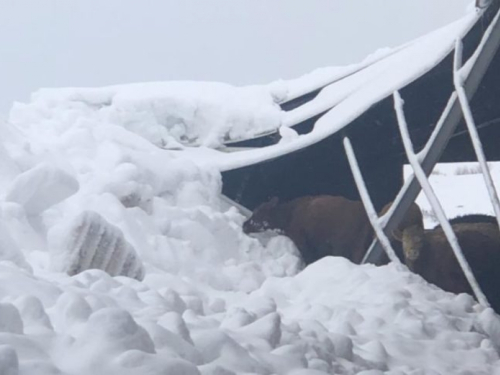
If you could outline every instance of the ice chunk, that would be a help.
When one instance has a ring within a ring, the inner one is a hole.
[[[163,315],[161,319],[158,322],[159,325],[165,328],[181,337],[182,339],[191,344],[193,343],[192,339],[190,335],[190,332],[185,322],[182,317],[178,313],[174,312],[170,312]]]
[[[293,128],[284,126],[279,127],[279,133],[281,137],[280,143],[290,142],[300,136],[299,135]]]
[[[226,368],[216,364],[210,363],[211,364],[207,364],[200,366],[199,367],[200,371],[202,375],[236,375],[236,373],[227,369]]]
[[[84,211],[68,224],[62,224],[52,229],[49,233],[49,246],[51,253],[51,269],[58,271],[65,272],[70,275],[74,275],[88,269],[100,269],[113,276],[120,275],[142,280],[144,273],[143,265],[135,250],[125,239],[120,229],[110,224],[98,214],[92,211]]]
[[[64,351],[60,357],[59,366],[66,368],[75,367],[75,362],[84,367],[80,373],[92,373],[91,369],[104,368],[103,373],[112,374],[125,372],[113,371],[107,365],[110,361],[115,362],[118,356],[129,351],[141,352],[145,354],[155,354],[154,344],[147,332],[133,319],[130,313],[120,308],[112,307],[101,309],[93,313],[87,322],[82,325],[80,330],[64,346]],[[141,365],[140,361],[133,361],[129,364]],[[147,371],[143,372],[137,370],[137,373],[152,373]]]
[[[104,308],[92,314],[87,325],[88,329],[84,331],[80,344],[91,344],[100,341],[103,346],[115,347],[124,350],[139,350],[148,353],[154,353],[155,351],[153,342],[146,330],[137,324],[130,314],[126,311],[118,308]]]
[[[23,334],[23,322],[19,313],[19,312],[15,306],[9,303],[0,303],[0,332],[5,332],[17,334]]]
[[[3,191],[3,187],[8,185],[12,179],[20,173],[19,168],[9,155],[7,151],[2,143],[0,143],[0,191],[4,192]]]
[[[55,365],[51,363],[47,360],[29,360],[23,362],[21,368],[22,374],[32,374],[55,375],[65,375],[65,373],[61,372]]]
[[[157,324],[151,323],[144,323],[143,326],[147,331],[154,343],[157,350],[165,350],[183,359],[195,364],[199,365],[203,363],[201,353],[191,344],[178,335],[177,335],[165,328]]]
[[[17,353],[13,347],[6,345],[2,345],[0,348],[0,373],[3,375],[18,375],[19,371],[19,363]]]
[[[478,325],[478,330],[487,333],[498,352],[500,349],[500,319],[498,315],[490,308],[488,308],[481,312],[477,323]]]
[[[155,356],[151,354],[135,350],[130,350],[120,355],[116,360],[118,364],[125,369],[126,373],[143,374],[168,374],[191,375],[200,375],[200,373],[196,366],[189,362],[181,359],[164,358],[163,356]]]
[[[17,203],[9,202],[2,202],[0,205],[0,219],[5,226],[4,230],[8,232],[9,235],[17,246],[21,249],[30,253],[45,248],[45,241],[43,233],[37,231],[38,228],[36,220],[30,223],[30,218],[26,213],[23,206]]]
[[[53,330],[51,322],[41,302],[37,297],[30,295],[26,296],[23,296],[16,300],[15,304],[19,310],[21,316],[23,320],[24,324],[33,327],[42,327],[49,330]]]
[[[229,370],[239,373],[244,372],[264,374],[269,372],[265,366],[252,357],[250,353],[245,350],[239,343],[223,332],[213,329],[208,329],[200,332],[196,332],[193,336],[193,340],[203,356],[206,362],[211,362],[214,364],[221,365]]]
[[[79,186],[77,180],[66,172],[54,166],[43,163],[21,174],[14,179],[9,188],[6,194],[5,200],[22,204],[29,215],[35,215],[60,202],[72,195],[78,190]]]
[[[337,356],[346,359],[350,361],[353,359],[353,344],[352,339],[345,335],[332,333],[329,338],[332,340],[334,347],[334,351]]]
[[[164,299],[166,304],[172,312],[173,311],[174,311],[180,314],[181,314],[185,311],[187,307],[185,302],[180,298],[179,294],[175,292],[175,291],[169,288],[164,289],[160,292]]]
[[[255,336],[259,338],[263,339],[267,342],[274,348],[279,344],[281,337],[281,320],[280,316],[276,313],[270,313],[264,317],[238,330],[238,332],[243,333],[249,336]]]
[[[75,324],[87,322],[92,313],[92,309],[86,300],[81,296],[73,292],[64,292],[58,299],[56,303],[55,308],[59,313],[54,321],[56,329],[63,331],[68,331]]]
[[[294,370],[288,373],[290,375],[324,375],[328,373],[326,372],[314,369],[296,369],[298,370]]]
[[[254,322],[256,318],[254,314],[250,313],[245,309],[240,307],[234,307],[229,309],[225,316],[225,317],[221,324],[221,327],[227,329],[236,329],[247,325]]]
[[[17,244],[11,237],[7,229],[2,221],[0,221],[0,261],[10,261],[19,266],[26,269],[30,269],[30,267],[26,261]]]

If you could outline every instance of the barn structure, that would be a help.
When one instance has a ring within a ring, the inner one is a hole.
[[[394,228],[421,190],[415,177],[403,185],[403,164],[408,163],[408,157],[403,144],[394,104],[393,93],[397,91],[404,101],[404,110],[410,138],[424,173],[428,175],[437,161],[450,162],[477,160],[477,150],[473,146],[470,132],[463,115],[466,110],[470,110],[473,124],[482,142],[482,151],[487,160],[500,160],[500,43],[499,0],[495,0],[485,3],[477,3],[476,12],[451,25],[336,75],[326,82],[322,81],[291,94],[280,106],[286,112],[285,125],[293,129],[301,136],[286,142],[281,141],[279,130],[251,138],[227,143],[228,161],[222,164],[223,194],[250,209],[274,196],[287,200],[300,196],[322,194],[340,195],[353,199],[360,198],[345,148],[345,139],[350,140],[361,173],[376,211],[395,198],[398,206],[384,225],[386,232]],[[375,241],[365,261],[377,262],[383,252],[379,242]],[[467,97],[467,109],[459,99],[459,86]]]

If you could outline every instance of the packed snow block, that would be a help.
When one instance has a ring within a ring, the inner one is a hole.
[[[21,172],[14,161],[9,155],[7,151],[2,143],[0,143],[0,191],[4,192],[3,191],[5,185],[6,187],[10,181]]]
[[[40,299],[32,295],[24,295],[16,299],[14,303],[18,310],[22,320],[26,333],[32,332],[40,332],[40,329],[45,332],[54,330],[50,319]]]
[[[23,321],[17,308],[13,304],[9,303],[0,303],[0,332],[4,333],[23,334],[24,328]]]
[[[28,215],[37,215],[52,206],[60,202],[77,192],[79,185],[76,179],[64,171],[53,166],[43,163],[17,176],[11,184],[6,194],[5,200],[17,203],[22,205]]]
[[[120,229],[110,224],[98,214],[92,211],[84,211],[73,220],[68,223],[55,227],[50,231],[48,240],[51,253],[51,268],[56,271],[65,272],[70,275],[74,275],[89,269],[100,269],[113,276],[125,276],[141,280],[144,275],[143,265],[132,245],[128,243]]]
[[[19,375],[19,363],[18,356],[16,350],[12,346],[8,345],[0,345],[0,374],[5,375]]]
[[[238,332],[243,333],[247,335],[257,337],[262,339],[266,341],[272,348],[276,348],[280,341],[282,332],[281,329],[281,320],[280,315],[274,312],[269,314],[262,318],[238,330]]]
[[[91,315],[84,331],[83,331],[76,344],[79,349],[87,349],[87,354],[91,354],[92,350],[88,350],[92,347],[98,350],[102,350],[102,354],[113,352],[136,351],[140,351],[153,354],[155,350],[154,344],[151,338],[145,329],[137,323],[129,312],[120,308],[111,307],[98,310]],[[94,354],[90,357],[97,357]],[[97,341],[100,345],[95,345]]]
[[[22,252],[16,242],[11,236],[4,222],[0,220],[0,261],[8,261],[12,262],[18,266],[28,270],[31,269],[26,261]]]

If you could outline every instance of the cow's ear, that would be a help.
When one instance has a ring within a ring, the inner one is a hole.
[[[273,207],[277,206],[279,202],[279,198],[275,196],[276,197],[274,197],[269,201],[269,205]]]

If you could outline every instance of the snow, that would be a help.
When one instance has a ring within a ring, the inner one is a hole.
[[[235,87],[228,84],[213,82],[172,82],[143,83],[95,88],[42,89],[32,95],[31,102],[28,106],[17,103],[11,111],[28,122],[33,118],[42,117],[49,121],[57,120],[72,122],[80,118],[93,118],[111,122],[139,135],[161,147],[174,148],[181,144],[215,147],[221,145],[223,141],[245,138],[249,133],[256,134],[272,131],[280,127],[282,114],[277,103],[284,95],[282,86],[277,82],[266,86],[257,86]]]
[[[405,48],[413,43],[409,43],[400,47],[392,49],[390,48],[382,48],[367,56],[362,62],[342,67],[327,67],[319,68],[298,78],[280,83],[286,87],[286,98],[282,101],[289,101],[322,87],[327,86],[340,80],[356,73],[377,62],[382,59],[387,57]]]
[[[40,209],[27,211],[37,200],[1,201],[1,224],[11,228],[11,250],[19,260],[0,262],[0,363],[5,373],[82,374],[156,374],[164,372],[178,374],[257,374],[387,373],[489,374],[499,368],[500,321],[497,315],[475,303],[471,296],[447,294],[400,266],[358,266],[339,258],[326,258],[302,270],[295,247],[283,236],[262,237],[261,242],[242,233],[243,216],[220,198],[220,177],[217,170],[201,168],[178,152],[163,150],[147,142],[143,138],[116,125],[93,118],[80,119],[73,128],[55,118],[16,124],[1,124],[12,136],[1,139],[10,159],[20,170],[4,191],[11,191],[14,186],[30,186],[30,181],[41,186],[79,186],[75,189],[42,189]],[[78,255],[97,255],[96,249],[133,249],[144,268],[144,277],[111,276],[102,269],[82,269],[70,277],[55,254],[71,257],[71,244],[79,244]],[[94,246],[82,246],[82,241],[94,241]],[[20,176],[28,176],[24,185],[19,185]],[[40,173],[50,167],[58,173]]]
[[[8,121],[0,125],[0,374],[41,374],[96,375],[131,374],[231,375],[238,374],[318,375],[323,374],[500,374],[500,317],[465,294],[455,295],[428,284],[401,265],[355,265],[343,258],[327,257],[304,269],[294,245],[288,238],[270,233],[249,237],[240,228],[246,216],[221,196],[221,160],[241,157],[203,148],[187,148],[181,141],[215,147],[227,136],[235,138],[254,130],[280,129],[285,139],[274,148],[284,152],[309,139],[283,126],[283,115],[276,106],[287,97],[286,82],[245,89],[210,83],[177,82],[128,85],[102,88],[39,90],[28,104],[16,104]],[[488,205],[467,191],[477,185],[477,174],[451,175],[446,170],[430,177],[447,212],[478,212]],[[395,55],[383,53],[380,62]],[[172,112],[176,120],[164,120]],[[458,29],[471,22],[469,17]]]
[[[9,202],[13,202],[23,206],[28,215],[36,215],[42,212],[49,207],[56,204],[74,194],[78,189],[78,182],[70,175],[59,169],[47,164],[41,164],[36,167],[18,175],[11,183],[8,190],[5,195],[5,201]]]
[[[484,214],[494,216],[494,212],[483,177],[481,173],[481,169],[478,162],[464,162],[460,163],[437,163],[430,176],[429,180],[448,218],[451,218],[471,213]],[[416,201],[421,208],[424,215],[424,227],[431,228],[435,227],[438,223],[437,219],[434,214],[431,207],[424,194],[420,193]],[[497,193],[500,193],[500,164],[496,162],[487,162]],[[404,178],[406,179],[412,174],[411,166],[407,165],[404,168]]]

